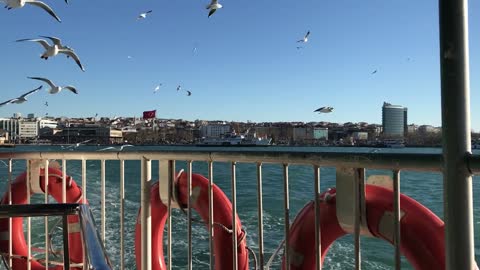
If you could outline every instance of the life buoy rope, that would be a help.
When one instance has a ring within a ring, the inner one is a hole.
[[[213,185],[214,217],[214,242],[215,268],[220,270],[232,268],[233,262],[232,233],[236,234],[238,245],[237,249],[238,267],[239,270],[248,270],[248,249],[246,246],[246,234],[242,227],[241,222],[238,216],[236,218],[236,229],[232,230],[232,206],[228,198],[218,186]],[[158,182],[151,186],[150,194],[152,233],[152,270],[164,270],[166,267],[163,255],[163,232],[168,213],[168,209],[161,201],[159,195],[159,185]],[[192,190],[196,190],[197,195],[191,208],[196,210],[204,221],[208,220],[208,179],[198,174],[192,174]],[[185,208],[188,202],[187,181],[187,173],[181,173],[177,176],[176,187],[177,193],[176,199],[181,208]],[[135,237],[135,248],[137,268],[141,270],[141,242],[140,237],[141,231],[138,216],[137,218]]]
[[[2,236],[0,239],[0,252],[4,258],[11,257],[13,270],[20,270],[27,269],[27,260],[28,248],[23,230],[23,217],[11,218],[12,224],[11,239],[5,236],[9,234],[9,218],[0,219],[0,233]],[[70,259],[74,267],[82,266],[83,259],[83,248],[79,226],[79,217],[76,215],[67,216],[69,227],[69,249]],[[63,172],[51,166],[48,170],[48,193],[58,202],[62,202],[63,184]],[[12,204],[26,204],[28,195],[26,190],[27,178],[27,174],[25,171],[15,179],[11,186],[11,198]],[[66,203],[75,203],[83,199],[81,189],[70,176],[66,176],[67,185],[66,186]],[[38,181],[34,185],[40,188],[39,190],[33,189],[30,195],[36,192],[44,192],[45,182],[45,169],[40,169],[39,179],[30,179],[30,181]],[[45,270],[47,267],[42,264],[45,260],[39,259],[31,258],[31,270]],[[1,201],[0,204],[9,204],[9,192],[6,192]],[[47,268],[58,270],[64,268],[61,264]],[[12,243],[12,256],[9,255],[9,250],[10,240]]]
[[[430,210],[408,196],[401,194],[400,199],[401,210],[403,214],[400,221],[401,237],[400,250],[415,269],[425,270],[430,269],[445,269],[445,259],[444,222]],[[314,202],[312,201],[301,210],[295,219],[290,229],[289,236],[290,270],[300,269],[305,270],[315,269],[316,260],[315,255],[315,215]],[[368,227],[373,236],[393,243],[390,226],[393,226],[393,193],[390,189],[372,185],[365,185],[365,194],[367,221]],[[321,194],[320,199],[321,255],[322,265],[329,248],[334,241],[347,233],[340,227],[336,213],[336,190],[332,189]],[[285,270],[285,258],[283,258],[282,267]]]

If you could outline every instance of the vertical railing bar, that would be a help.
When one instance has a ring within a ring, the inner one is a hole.
[[[476,269],[474,239],[473,212],[472,177],[468,162],[469,155],[471,151],[470,95],[468,21],[468,0],[453,1],[449,0],[439,0],[439,29],[440,51],[441,92],[442,123],[444,195],[445,243],[446,269]]]
[[[69,237],[68,219],[68,215],[63,215],[63,244],[64,254],[63,258],[64,268],[62,269],[70,269],[70,265],[69,246]]]
[[[192,213],[191,209],[192,205],[192,161],[188,161],[187,164],[187,189],[188,197],[187,210],[188,242],[188,270],[192,270],[193,266],[193,261],[192,244],[193,246],[192,239]]]
[[[289,179],[288,170],[289,166],[286,162],[283,166],[284,188],[284,212],[285,224],[284,228],[285,240],[285,250],[284,252],[285,256],[286,270],[290,270],[290,241],[289,232],[290,228],[289,213]]]
[[[66,186],[67,182],[66,175],[66,159],[62,159],[62,203],[66,203]]]
[[[106,244],[105,240],[106,238],[106,212],[105,207],[106,209],[106,204],[105,191],[106,193],[105,186],[105,181],[106,183],[105,174],[105,161],[103,158],[101,161],[101,238],[104,244]]]
[[[394,204],[394,235],[393,240],[395,248],[395,270],[401,270],[401,256],[400,247],[401,243],[400,212],[400,170],[393,170],[393,186],[394,196],[393,200]]]
[[[320,203],[320,168],[318,165],[314,165],[314,177],[315,181],[314,186],[314,200],[315,222],[315,255],[316,263],[315,270],[322,270],[321,251],[321,236]]]
[[[32,255],[31,246],[31,217],[27,217],[27,270],[31,270],[31,259]],[[26,164],[27,168],[27,172],[26,177],[27,177],[26,181],[27,199],[27,204],[30,204],[31,190],[30,186],[30,181],[32,181],[31,176],[31,160],[27,160]]]
[[[82,159],[82,165],[81,163],[82,169],[82,184],[81,182],[82,188],[82,203],[85,204],[86,204],[87,200],[86,191],[87,189],[86,184],[87,186],[87,181],[86,172],[87,174],[86,160],[84,159]],[[87,260],[86,256],[86,250],[84,247],[83,258],[83,270],[87,270],[88,268]],[[84,243],[83,243],[84,245],[86,244]]]
[[[214,233],[214,229],[213,225],[214,221],[213,203],[213,162],[209,160],[208,165],[208,177],[209,181],[208,188],[208,192],[209,214],[209,219],[208,223],[209,233],[209,237],[210,259],[210,270],[214,270],[215,269],[214,248],[214,239],[213,241]]]
[[[355,217],[354,221],[354,235],[355,269],[360,270],[361,268],[361,250],[360,236],[361,214],[361,194],[360,196],[361,188],[361,184],[363,184],[359,182],[365,180],[360,175],[365,171],[362,169],[355,169],[355,188],[354,197],[355,195],[354,201],[355,205],[354,212]]]
[[[170,173],[168,181],[168,200],[167,204],[168,208],[167,227],[168,226],[167,234],[168,248],[167,246],[168,262],[168,270],[172,270],[172,196],[176,178],[175,165],[175,161],[170,159],[169,164],[169,173]]]
[[[257,201],[258,223],[258,233],[259,255],[259,269],[263,270],[264,268],[264,250],[263,227],[263,204],[262,173],[262,163],[260,162],[258,163],[257,164]]]
[[[233,264],[232,268],[233,270],[237,270],[238,268],[238,255],[237,251],[238,247],[237,238],[237,226],[236,217],[237,213],[236,204],[236,163],[234,160],[231,165],[231,172],[232,204],[232,246]]]
[[[125,266],[125,261],[124,241],[125,227],[124,229],[125,214],[125,164],[124,160],[120,160],[120,218],[120,269],[123,270]]]
[[[44,162],[44,200],[45,204],[49,204],[49,194],[48,190],[49,186],[49,161],[47,158]],[[44,216],[45,237],[45,264],[48,269],[49,261],[49,231],[48,220],[48,216]]]
[[[151,255],[151,222],[150,199],[150,194],[151,172],[151,160],[144,157],[141,162],[142,163],[141,170],[141,247],[141,264],[142,270],[152,270]]]
[[[12,182],[13,178],[12,173],[12,169],[13,163],[11,158],[9,159],[8,168],[8,194],[9,192],[8,199],[8,204],[12,206]],[[12,260],[13,253],[12,234],[12,218],[9,218],[9,265],[9,269],[12,269],[12,265],[13,261]]]

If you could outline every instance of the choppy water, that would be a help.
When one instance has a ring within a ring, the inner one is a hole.
[[[263,168],[264,238],[266,261],[275,250],[283,238],[283,223],[284,225],[282,165],[265,164]],[[247,234],[247,244],[258,252],[257,235],[256,165],[252,164],[238,163],[237,168],[237,210]],[[443,198],[442,179],[440,174],[402,171],[401,178],[401,191],[426,206],[442,218],[443,214]],[[106,180],[107,220],[106,247],[115,269],[119,268],[120,249],[119,222],[119,161],[107,161]],[[126,269],[135,269],[134,244],[134,231],[140,198],[140,161],[125,161],[126,219]],[[313,198],[313,172],[311,166],[290,165],[289,170],[290,186],[290,220],[292,221],[303,206]],[[362,266],[366,269],[392,269],[394,248],[387,243],[379,239],[362,238]],[[324,269],[352,269],[354,265],[353,240],[352,236],[345,236],[334,243],[328,254]],[[176,269],[185,269],[187,254],[187,222],[183,214],[174,209],[173,224],[173,262]],[[94,212],[97,224],[100,224],[100,161],[87,161],[87,197]],[[194,269],[208,269],[209,254],[208,250],[208,235],[204,225],[193,223],[194,255]],[[230,179],[230,163],[214,163],[214,181],[229,197],[231,192]],[[480,185],[475,177],[474,186],[474,200],[476,247],[477,261],[480,260],[480,247],[478,236],[480,232],[479,216],[480,212],[479,201]],[[372,151],[367,148],[287,148],[281,147],[281,151],[330,151],[355,152]],[[335,168],[321,168],[321,190],[335,186]],[[43,248],[43,219],[36,218],[32,221],[36,245]],[[67,173],[80,183],[81,175],[81,161],[67,161]],[[422,153],[431,153],[440,152],[440,149],[418,149],[406,148],[404,149],[380,149],[379,151],[396,151]],[[193,172],[207,175],[207,164],[202,162],[193,162]],[[16,147],[14,151],[60,150],[58,147]],[[0,163],[0,188],[4,193],[7,179],[6,168]],[[14,177],[25,170],[25,162],[17,160],[14,164]],[[169,150],[173,147],[144,147],[129,148],[129,151],[142,150]],[[158,178],[158,162],[152,162],[152,175],[154,179]],[[389,174],[385,171],[367,170],[367,174]],[[177,169],[185,168],[185,162],[177,162]],[[83,147],[82,151],[96,150],[96,147]],[[43,195],[35,195],[34,200],[43,201]],[[279,269],[280,257],[275,262],[274,269]],[[402,268],[410,269],[408,264],[404,259]],[[200,150],[193,147],[181,147],[186,150]],[[278,151],[279,148],[272,148],[267,151]],[[57,242],[61,243],[60,236]]]

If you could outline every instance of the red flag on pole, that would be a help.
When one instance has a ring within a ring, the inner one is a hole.
[[[148,119],[155,118],[156,116],[156,110],[151,110],[153,111],[144,111],[143,113],[143,117],[144,119]]]

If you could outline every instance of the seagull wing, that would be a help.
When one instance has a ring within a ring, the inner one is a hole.
[[[150,11],[145,12],[145,14],[152,13],[153,10],[148,10]]]
[[[16,100],[18,99],[11,99],[9,100],[8,100],[4,102],[0,103],[0,107],[11,103]]]
[[[40,1],[34,0],[28,0],[25,2],[39,7],[43,9],[47,12],[59,22],[61,22],[60,18],[56,15],[52,9],[46,4]]]
[[[70,86],[61,87],[68,90],[69,90],[75,94],[78,94],[78,92],[75,87],[68,85]]]
[[[211,9],[208,15],[208,17],[212,16],[216,11],[216,9]]]
[[[16,40],[16,42],[20,42],[27,41],[37,42],[41,44],[44,48],[46,50],[48,50],[50,47],[49,43],[45,40],[41,39],[18,39],[20,40]]]
[[[116,149],[113,147],[105,147],[107,148],[103,148],[96,151],[104,151],[112,149]]]
[[[39,77],[26,77],[30,79],[39,80],[45,82],[50,86],[53,88],[57,86],[55,85],[54,85],[52,81],[48,79]]]
[[[36,92],[40,90],[43,86],[41,86],[24,94],[19,97],[19,99],[23,99],[27,97],[27,96]]]
[[[187,89],[187,96],[191,96],[191,91],[188,91]]]
[[[309,34],[310,36],[310,31],[307,31],[306,36],[305,34],[305,38],[308,38]]]
[[[61,39],[60,39],[56,37],[44,36],[39,36],[41,37],[50,39],[53,43],[59,47],[63,47],[61,43]]]
[[[326,108],[327,107],[321,107],[317,109],[313,112],[320,112]]]
[[[81,68],[82,71],[86,71],[85,70],[81,63],[79,58],[75,53],[73,50],[65,49],[63,50],[58,51],[61,53],[67,54],[65,55],[72,57],[80,68]]]

